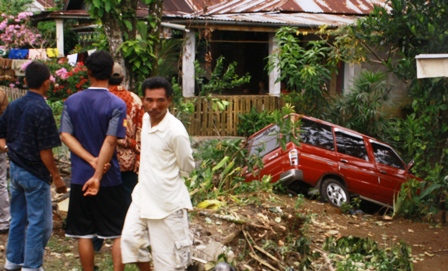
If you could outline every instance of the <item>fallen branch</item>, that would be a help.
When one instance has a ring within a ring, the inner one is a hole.
[[[261,264],[271,269],[272,270],[280,271],[280,270],[272,266],[268,263],[262,259],[257,255],[254,253],[249,253],[249,254],[253,259],[257,261]]]
[[[285,267],[282,262],[271,254],[266,251],[260,247],[256,245],[255,244],[254,248],[261,252],[265,255],[269,257],[271,259],[278,263],[278,264],[281,268],[285,268]]]
[[[335,271],[335,269],[334,269],[330,259],[329,260],[327,252],[317,247],[317,246],[313,244],[309,245],[316,251],[317,251],[321,254],[325,261],[329,270],[331,271]]]
[[[202,210],[198,212],[200,215],[210,217],[217,218],[223,220],[224,220],[237,224],[250,226],[255,228],[259,228],[272,231],[275,232],[271,227],[263,225],[256,224],[252,222],[249,222],[247,219],[243,218],[238,218],[234,216],[230,215],[224,215],[213,213],[206,211]]]
[[[234,238],[240,234],[241,230],[239,229],[238,229],[234,231],[230,233],[230,234],[223,238],[223,240],[219,243],[223,243],[221,244],[226,245],[234,240]]]

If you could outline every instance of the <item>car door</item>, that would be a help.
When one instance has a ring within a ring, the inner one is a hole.
[[[300,168],[303,172],[303,180],[314,187],[324,174],[334,173],[337,169],[333,132],[331,126],[320,122],[305,118],[302,117],[300,127],[300,139],[299,156],[298,161]]]
[[[395,194],[400,190],[403,183],[407,181],[406,178],[407,176],[405,164],[395,151],[390,147],[382,143],[371,140],[370,144],[371,144],[373,152],[377,170],[377,174],[379,181],[378,197],[379,197],[381,202],[385,203],[391,206],[393,205],[393,199]]]
[[[368,154],[365,141],[363,136],[345,131],[338,128],[334,128],[335,134],[338,158],[339,172],[343,175],[346,182],[347,188],[350,193],[354,193],[372,200],[378,200],[377,192],[378,190],[378,179],[376,173],[375,165],[371,158]]]

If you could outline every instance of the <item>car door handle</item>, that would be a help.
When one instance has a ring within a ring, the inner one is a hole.
[[[270,161],[276,158],[277,156],[278,158],[278,153],[276,153],[276,154],[268,158],[269,162]]]
[[[340,159],[340,161],[344,163],[348,163],[348,160],[344,159]]]
[[[380,170],[380,173],[385,174],[386,174],[388,173],[384,170]]]

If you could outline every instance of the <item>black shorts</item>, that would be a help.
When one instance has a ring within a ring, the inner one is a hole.
[[[113,239],[121,236],[121,234],[127,210],[127,205],[125,197],[125,193],[122,185],[107,187],[100,187],[98,194],[95,196],[83,196],[82,185],[71,184],[69,207],[66,226],[66,236],[77,238],[92,238],[96,236],[105,239]]]

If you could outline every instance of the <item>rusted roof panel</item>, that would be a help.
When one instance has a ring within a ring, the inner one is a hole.
[[[205,21],[209,24],[213,24],[213,21],[228,22],[234,22],[234,24],[242,24],[240,23],[252,24],[275,25],[280,26],[284,25],[302,27],[318,27],[324,25],[335,27],[349,24],[354,22],[357,19],[362,17],[350,15],[352,16],[336,14],[326,14],[304,13],[293,13],[289,14],[281,13],[236,13],[234,14],[217,15],[205,16],[201,16],[177,17],[197,22]],[[176,17],[172,17],[170,18],[175,19]]]
[[[290,13],[315,13],[365,15],[369,14],[373,9],[374,5],[385,5],[386,0],[272,0],[268,1],[264,0],[164,0],[164,7],[171,7],[164,10],[173,15],[187,14],[202,15],[213,15],[243,13],[273,12]]]

